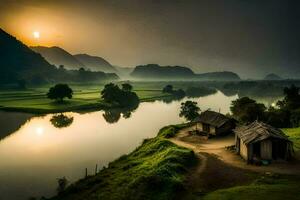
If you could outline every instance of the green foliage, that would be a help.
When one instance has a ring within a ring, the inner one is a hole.
[[[186,118],[186,120],[190,121],[194,120],[198,115],[199,117],[199,113],[200,109],[197,105],[197,102],[190,101],[186,101],[186,102],[181,103],[181,108],[179,116],[182,117]]]
[[[67,127],[71,125],[73,121],[73,117],[65,115],[61,113],[62,114],[57,114],[53,116],[50,120],[53,126],[57,128],[62,128]]]
[[[269,124],[275,127],[279,127],[280,128],[285,127],[289,127],[290,125],[290,112],[286,110],[280,109],[276,109],[272,107],[271,106],[265,114],[265,121]]]
[[[274,179],[267,182],[258,183],[254,183],[250,185],[244,186],[238,186],[226,189],[221,189],[208,194],[208,195],[204,196],[203,200],[217,200],[221,199],[228,200],[249,200],[247,199],[256,200],[264,200],[268,199],[277,200],[287,199],[294,200],[299,199],[300,192],[298,188],[299,188],[299,184],[296,180]],[[291,177],[288,179],[292,179]]]
[[[71,99],[73,94],[73,90],[66,84],[56,84],[55,86],[50,88],[48,94],[47,92],[47,97],[50,99],[54,99],[60,101],[60,102],[63,101],[64,98],[68,98]]]
[[[290,87],[285,87],[284,89],[284,93],[285,97],[282,101],[278,101],[277,105],[282,109],[292,110],[300,108],[300,96],[299,92],[300,88],[295,86],[293,83]]]
[[[131,84],[127,83],[123,83],[122,86],[122,90],[130,92],[128,91],[132,91],[133,87]]]
[[[121,90],[118,85],[111,83],[105,85],[103,90],[101,92],[102,97],[104,100],[105,101],[111,103],[117,103],[121,106],[124,107],[126,106],[137,105],[139,104],[139,99],[135,92],[133,92],[125,90]]]
[[[52,199],[58,200],[94,200],[98,199],[113,200],[125,199],[136,200],[163,200],[174,199],[184,191],[183,183],[185,175],[190,167],[194,166],[197,161],[196,157],[192,151],[185,148],[179,147],[162,137],[167,134],[172,130],[168,127],[165,128],[161,129],[158,136],[154,138],[145,140],[142,145],[131,153],[123,156],[108,165],[108,167],[100,171],[97,175],[81,180],[67,188],[67,190]],[[175,129],[179,130],[179,127],[173,126]]]
[[[266,114],[267,116],[267,120],[270,124],[275,126],[278,127],[299,127],[300,123],[300,93],[299,95],[300,88],[292,84],[290,87],[286,87],[284,88],[284,92],[285,96],[283,100],[277,102],[277,107],[278,105],[279,109],[270,108]]]
[[[170,93],[170,95],[173,91],[173,86],[171,85],[167,85],[163,88],[162,92],[165,93]]]
[[[230,109],[234,117],[238,119],[240,121],[245,123],[252,122],[256,120],[263,120],[264,118],[264,113],[266,109],[266,107],[262,104],[258,103],[254,100],[247,97],[243,97],[233,101],[232,102]]]

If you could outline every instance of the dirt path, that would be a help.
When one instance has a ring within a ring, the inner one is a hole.
[[[234,145],[235,140],[233,135],[215,138],[207,140],[202,137],[203,136],[191,135],[187,133],[195,127],[190,127],[180,131],[175,138],[170,139],[173,143],[193,150],[201,160],[200,164],[201,163],[196,172],[199,174],[205,170],[207,163],[208,155],[214,156],[228,165],[237,168],[249,170],[264,173],[269,172],[281,174],[296,174],[300,175],[300,161],[286,162],[285,161],[279,162],[274,162],[268,166],[259,166],[249,165],[238,155],[230,151],[225,149],[226,146]]]

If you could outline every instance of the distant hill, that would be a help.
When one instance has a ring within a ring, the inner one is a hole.
[[[160,66],[156,64],[147,64],[149,65],[144,65],[136,66],[132,73],[131,74],[132,77],[137,78],[157,79],[173,79],[190,78],[195,76],[194,72],[190,69],[186,67],[176,66]]]
[[[75,57],[65,50],[59,47],[53,46],[55,47],[47,47],[41,46],[37,46],[35,47],[31,47],[31,49],[38,53],[39,53],[50,63],[58,67],[63,64],[65,68],[70,70],[73,69],[86,68],[84,64],[83,64],[75,58]]]
[[[92,71],[102,71],[106,73],[116,73],[117,71],[109,62],[102,58],[101,57],[93,56],[86,54],[78,54],[73,56],[86,67],[86,68],[91,70]]]
[[[0,29],[0,83],[11,83],[15,82],[20,79],[26,78],[26,79],[43,74],[46,74],[51,71],[55,70],[55,67],[50,64],[39,54],[33,51],[28,47],[14,37],[5,32],[4,30]]]
[[[180,79],[199,80],[219,80],[223,81],[228,80],[240,80],[240,77],[235,73],[226,71],[222,72],[214,72],[199,74],[195,74],[191,69],[187,67],[177,66],[160,66],[156,64],[147,64],[149,65],[145,65],[137,66],[131,74],[131,76],[135,78],[152,79],[165,79],[169,80],[176,79]]]
[[[267,75],[264,77],[264,80],[281,80],[283,79],[279,76],[273,73],[271,73]]]
[[[115,80],[119,78],[116,74],[112,73],[97,72],[93,72],[84,70],[74,70],[58,69],[53,65],[46,61],[44,57],[38,53],[37,53],[14,37],[5,32],[4,30],[0,29],[0,85],[15,84],[21,80],[26,82],[26,84],[36,84],[64,82],[66,81],[71,82],[87,82],[96,81],[111,80]]]
[[[200,74],[196,74],[196,77],[201,79],[210,80],[222,80],[220,81],[229,80],[239,80],[241,79],[238,74],[234,73],[235,72],[224,71],[222,72],[212,72]]]

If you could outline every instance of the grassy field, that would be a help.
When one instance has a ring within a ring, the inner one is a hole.
[[[62,193],[51,200],[94,200],[98,199],[113,200],[125,199],[136,200],[140,199],[149,200],[159,200],[176,199],[181,193],[184,193],[183,181],[185,180],[185,175],[189,170],[193,166],[197,163],[196,157],[192,150],[176,146],[176,145],[166,139],[174,134],[185,125],[180,125],[176,126],[169,126],[161,129],[157,137],[144,140],[143,144],[131,153],[123,156],[108,165],[108,167],[101,170],[98,174],[79,181],[69,187]]]
[[[104,85],[86,85],[70,84],[70,86],[74,92],[73,98],[71,100],[67,100],[62,104],[56,103],[51,100],[46,98],[46,94],[51,85],[40,87],[29,88],[25,90],[16,90],[12,89],[8,90],[0,90],[0,108],[4,110],[19,111],[37,113],[45,113],[56,112],[69,111],[89,109],[100,109],[113,106],[103,102],[100,96],[100,92],[103,88]],[[157,84],[155,90],[151,85],[150,87],[140,86],[134,90],[139,97],[141,102],[154,100],[170,96],[162,93],[161,89],[163,85],[158,86]]]
[[[287,199],[292,200],[298,200],[300,195],[299,184],[299,180],[300,181],[299,177],[294,177],[272,178],[265,178],[258,180],[256,182],[250,185],[244,186],[238,186],[226,189],[218,190],[210,193],[201,199],[208,200],[220,200],[218,199],[227,200],[266,200],[268,199],[277,200]]]
[[[288,128],[282,129],[285,134],[289,136],[289,138],[293,141],[295,150],[300,150],[300,127],[296,128]]]

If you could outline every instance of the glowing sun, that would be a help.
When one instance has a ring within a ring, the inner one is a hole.
[[[39,39],[40,37],[40,32],[36,31],[33,32],[33,36],[35,39]]]

